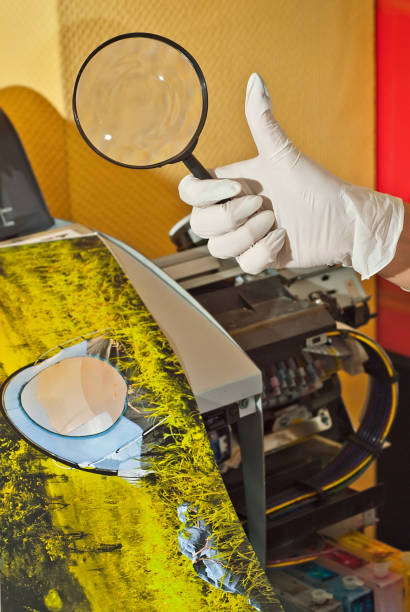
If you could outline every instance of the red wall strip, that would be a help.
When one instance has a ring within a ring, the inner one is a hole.
[[[379,191],[397,195],[410,203],[410,0],[378,0],[376,5],[377,101],[377,187]],[[410,356],[410,295],[379,277],[378,282],[378,341],[386,348],[395,352]]]

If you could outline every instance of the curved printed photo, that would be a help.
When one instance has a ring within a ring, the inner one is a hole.
[[[91,612],[109,609],[195,612],[199,610],[269,611],[282,609],[239,523],[220,474],[194,397],[175,352],[120,267],[98,236],[4,248],[0,251],[0,391],[0,493],[3,511],[0,522],[1,606],[8,610],[33,610]]]

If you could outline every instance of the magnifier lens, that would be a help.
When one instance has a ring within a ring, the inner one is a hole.
[[[127,393],[127,384],[114,366],[97,358],[84,356],[67,359],[52,365],[40,372],[25,385],[20,396],[21,405],[28,416],[36,423],[51,432],[67,436],[80,436],[93,435],[107,430],[119,419],[124,410]]]
[[[117,163],[132,166],[143,167],[161,164],[181,154],[192,141],[200,124],[203,111],[203,92],[197,72],[187,57],[175,47],[154,38],[137,36],[115,40],[99,49],[85,64],[78,78],[75,102],[77,118],[83,133],[96,150]]]

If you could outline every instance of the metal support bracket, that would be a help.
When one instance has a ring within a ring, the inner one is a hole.
[[[245,494],[248,531],[249,539],[262,566],[266,563],[266,514],[265,467],[263,437],[263,420],[261,396],[259,395],[246,399],[246,408],[240,408],[240,418],[238,423],[239,439],[242,455],[242,464]],[[246,411],[245,415],[241,415],[241,411]]]

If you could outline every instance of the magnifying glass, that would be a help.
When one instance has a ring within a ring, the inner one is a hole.
[[[82,64],[76,79],[73,95],[73,113],[78,128],[83,138],[97,154],[118,165],[136,169],[153,168],[182,161],[194,176],[201,179],[213,177],[192,154],[206,119],[208,104],[207,90],[204,76],[197,62],[186,50],[176,43],[164,37],[149,33],[127,33],[108,40],[95,49]]]
[[[46,353],[35,362],[21,369],[8,378],[2,386],[0,403],[3,414],[20,436],[43,453],[60,462],[72,467],[85,469],[109,475],[119,475],[133,482],[149,473],[141,458],[143,442],[148,435],[167,419],[154,423],[149,416],[149,404],[146,411],[137,409],[138,392],[130,387],[124,375],[113,364],[122,349],[110,338],[103,336],[86,338],[68,347],[59,346],[60,350],[51,357]]]

